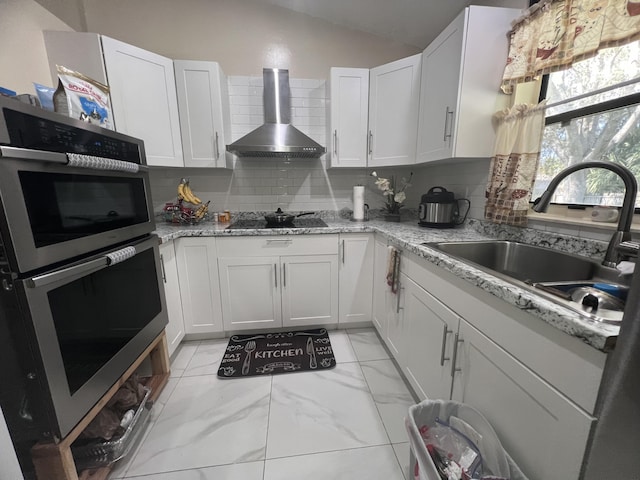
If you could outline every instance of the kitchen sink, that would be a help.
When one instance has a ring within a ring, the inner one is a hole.
[[[529,283],[542,282],[574,281],[595,279],[602,280],[616,280],[620,272],[612,268],[603,266],[598,262],[588,258],[547,248],[510,241],[470,241],[468,242],[446,242],[424,243],[424,245],[440,250],[450,255],[472,263],[507,277]]]
[[[607,267],[597,261],[573,254],[512,241],[468,241],[464,242],[439,242],[423,243],[423,245],[439,250],[490,273],[570,308],[596,321],[618,324],[622,318],[628,282],[615,268]],[[612,293],[618,298],[619,302],[604,302],[602,297]],[[602,296],[597,293],[604,290]]]

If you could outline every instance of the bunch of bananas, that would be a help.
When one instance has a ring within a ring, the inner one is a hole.
[[[194,205],[201,205],[202,201],[193,193],[189,184],[189,180],[185,178],[182,178],[179,184],[177,189],[178,195],[178,200],[183,200]]]
[[[188,223],[198,222],[203,219],[207,215],[210,202],[203,203],[193,192],[189,184],[189,180],[185,178],[182,178],[177,188],[178,198],[178,202],[181,213],[181,221]],[[182,206],[183,201],[191,204],[195,207],[189,208]]]

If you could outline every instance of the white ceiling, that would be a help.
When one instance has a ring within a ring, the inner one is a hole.
[[[423,49],[450,23],[461,10],[469,4],[518,8],[527,8],[529,0],[362,0],[262,0],[268,3],[321,19],[340,26],[362,31],[405,44],[415,46]]]

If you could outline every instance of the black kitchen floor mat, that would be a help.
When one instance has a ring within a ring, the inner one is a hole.
[[[324,369],[333,368],[336,364],[327,330],[321,328],[306,330],[261,334],[233,335],[230,339],[218,370],[218,376],[222,378],[231,378],[284,373],[309,370],[314,371]]]

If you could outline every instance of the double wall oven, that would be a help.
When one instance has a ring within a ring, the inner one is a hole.
[[[61,439],[77,424],[162,330],[168,321],[160,271],[158,240],[152,233],[155,227],[143,141],[0,97],[0,403],[23,469],[29,470],[28,450],[36,441]]]

